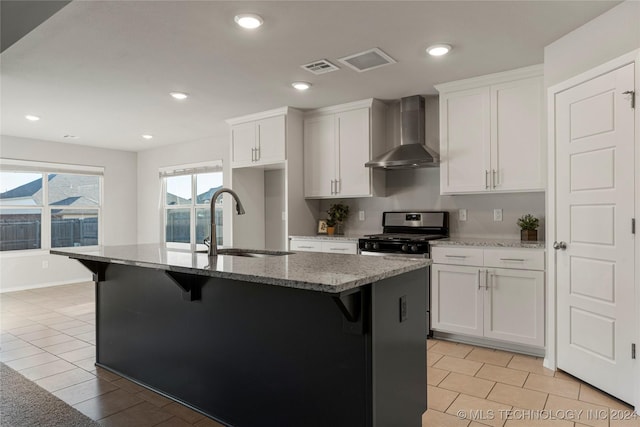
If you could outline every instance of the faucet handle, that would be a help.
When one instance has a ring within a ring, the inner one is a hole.
[[[211,239],[210,236],[204,238],[203,243],[208,247],[210,247],[210,243]]]

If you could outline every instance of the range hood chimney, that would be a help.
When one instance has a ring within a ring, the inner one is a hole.
[[[419,95],[402,98],[400,102],[401,126],[400,145],[378,156],[365,164],[365,167],[389,169],[406,169],[424,167],[431,167],[439,165],[439,154],[425,145],[425,98]]]

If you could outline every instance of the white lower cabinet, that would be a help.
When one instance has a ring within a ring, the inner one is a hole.
[[[313,239],[303,240],[305,239],[290,239],[290,250],[295,251],[322,252],[327,253],[358,254],[358,241],[340,241],[328,239],[327,240]]]
[[[434,262],[432,266],[432,308],[432,328],[436,331],[480,337],[536,347],[544,347],[544,314],[544,271],[521,268],[543,269],[544,252],[540,250],[520,249],[466,249],[442,247],[437,247],[432,250]],[[501,263],[515,263],[514,268],[495,268]],[[466,263],[477,264],[471,266]]]

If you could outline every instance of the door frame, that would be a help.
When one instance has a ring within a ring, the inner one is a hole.
[[[635,131],[634,135],[635,155],[635,171],[640,170],[640,48],[628,53],[550,87],[547,90],[547,105],[548,159],[546,205],[546,216],[547,268],[546,272],[547,294],[546,354],[543,363],[544,367],[554,370],[557,368],[557,293],[556,252],[551,245],[556,239],[556,178],[555,99],[556,95],[566,90],[631,63],[635,63],[635,76],[636,104],[634,115]],[[634,279],[636,304],[635,325],[636,346],[640,352],[640,237],[635,237],[635,244]],[[635,406],[636,410],[640,409],[640,354],[634,363],[634,370],[632,374],[635,379]],[[640,172],[635,177],[635,215],[639,224],[636,234],[640,236]]]

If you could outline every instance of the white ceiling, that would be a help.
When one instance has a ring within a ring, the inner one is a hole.
[[[435,93],[434,84],[541,63],[545,46],[619,3],[615,1],[351,1],[256,1],[81,1],[75,0],[1,54],[1,134],[134,151],[211,137],[227,138],[225,119],[288,105],[308,109],[373,97],[387,101],[410,95]],[[399,62],[361,74],[340,64],[338,58],[377,46]],[[342,69],[319,77],[301,69],[300,65],[325,57]],[[233,16],[245,12],[260,13],[266,24],[251,32],[236,27]],[[453,44],[454,50],[444,58],[427,57],[424,48],[439,41]],[[310,90],[301,94],[289,86],[296,79],[314,83]],[[169,91],[185,91],[192,97],[179,103],[168,96]],[[25,113],[42,117],[37,123],[24,120]],[[142,140],[141,133],[154,134],[154,140]],[[64,139],[65,134],[77,135],[78,139]]]

